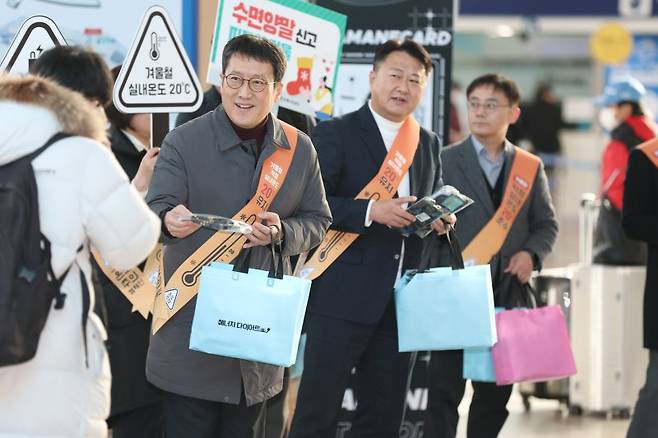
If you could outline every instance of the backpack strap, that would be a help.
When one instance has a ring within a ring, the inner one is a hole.
[[[75,258],[71,265],[67,269],[60,278],[56,280],[58,286],[57,289],[57,294],[55,297],[55,309],[62,309],[67,295],[61,292],[61,285],[65,279],[74,263],[78,265],[82,297],[82,328],[83,342],[85,354],[85,363],[87,367],[89,366],[88,359],[87,332],[86,325],[90,309],[90,293],[86,277],[77,259],[84,248],[84,244],[77,249]],[[50,270],[50,274],[52,278],[56,278],[51,267]]]
[[[52,265],[48,267],[50,275],[57,284],[57,292],[55,296],[55,300],[54,309],[63,309],[67,295],[61,292],[61,285],[65,279],[74,263],[78,265],[82,295],[82,326],[83,342],[85,354],[85,363],[88,369],[89,364],[88,359],[87,332],[86,325],[90,307],[90,293],[85,275],[77,259],[84,248],[84,244],[77,249],[75,258],[72,264],[65,271],[60,278],[56,277],[52,269]],[[50,146],[55,143],[61,140],[72,136],[72,134],[59,132],[53,135],[46,143],[30,154],[30,161],[34,159],[38,156]],[[42,240],[45,246],[45,250],[50,254],[50,242],[42,233]]]
[[[90,309],[90,293],[85,275],[80,265],[78,265],[80,280],[82,291],[82,330],[84,347],[85,355],[85,362],[87,369],[89,366],[88,356],[87,335],[86,325]]]
[[[86,277],[81,266],[77,260],[84,248],[84,242],[77,250],[76,257],[73,263],[78,265],[79,274],[82,296],[82,313],[81,317],[84,352],[85,352],[85,362],[87,369],[89,366],[88,356],[87,333],[86,327],[87,325],[87,321],[90,309],[90,293]]]
[[[57,142],[61,140],[72,136],[71,134],[59,132],[55,134],[49,139],[46,143],[30,154],[31,160],[35,158],[48,148],[48,147]]]

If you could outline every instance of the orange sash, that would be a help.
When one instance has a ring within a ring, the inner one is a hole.
[[[655,138],[644,143],[637,148],[641,149],[657,168],[658,166],[658,138]]]
[[[230,263],[237,257],[247,239],[245,235],[236,233],[216,232],[181,264],[170,278],[163,290],[156,293],[153,311],[153,333],[157,332],[170,318],[197,294],[202,267],[214,262]],[[268,210],[284,182],[293,158],[297,144],[297,129],[281,121],[290,149],[279,148],[269,157],[265,161],[262,168],[257,191],[254,197],[232,218],[252,224],[256,222],[257,214]]]
[[[146,319],[151,311],[153,306],[153,301],[157,291],[161,285],[160,274],[162,267],[162,245],[158,244],[153,252],[148,256],[143,272],[137,267],[121,271],[113,268],[106,263],[96,249],[92,248],[91,252],[101,270],[120,292],[133,304],[132,311],[138,311]]]
[[[420,136],[420,126],[413,116],[409,116],[401,127],[377,174],[358,194],[355,199],[385,200],[393,198],[401,181],[411,165],[417,148]],[[329,230],[312,257],[306,262],[300,273],[300,278],[307,278],[312,280],[318,277],[360,236],[356,233],[351,233],[334,230]]]
[[[531,193],[540,163],[539,158],[517,147],[512,167],[510,171],[509,178],[501,204],[491,219],[463,251],[463,258],[466,265],[480,265],[490,263],[492,257],[500,251],[513,224],[518,214]]]

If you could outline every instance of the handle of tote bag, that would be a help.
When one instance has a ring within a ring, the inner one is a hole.
[[[280,240],[276,243],[273,242],[267,245],[271,250],[272,258],[270,264],[268,277],[270,278],[283,279],[283,268],[282,244]],[[250,263],[252,251],[254,248],[247,249],[247,253],[240,270],[237,265],[234,265],[233,271],[247,273],[250,267]],[[275,245],[276,245],[277,251],[275,251]]]
[[[530,283],[522,284],[515,275],[513,276],[511,281],[513,281],[517,283],[519,293],[515,295],[517,295],[517,299],[512,304],[513,308],[515,303],[526,308],[531,309],[537,308],[536,293],[534,289]]]
[[[269,245],[271,250],[272,260],[268,276],[271,278],[282,279],[284,274],[283,269],[282,243],[280,239],[275,243],[272,241]],[[275,244],[276,246],[276,252],[275,249]]]
[[[526,301],[527,308],[529,308],[533,309],[539,307],[537,306],[536,297],[536,293],[534,289],[529,282],[524,285],[524,289],[526,293],[524,294]]]
[[[457,237],[453,225],[448,225],[446,236],[450,250],[451,254],[451,267],[455,270],[464,269],[464,265],[462,253],[462,249]]]

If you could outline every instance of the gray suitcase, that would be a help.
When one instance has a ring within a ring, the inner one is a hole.
[[[572,345],[578,371],[570,380],[570,411],[575,414],[586,412],[624,418],[629,416],[643,382],[648,361],[648,354],[642,344],[642,308],[645,267],[618,267],[598,265],[573,267],[573,302],[571,310],[571,329]]]
[[[642,308],[645,267],[618,267],[592,264],[592,242],[599,204],[594,195],[585,193],[581,200],[581,208],[579,212],[580,254],[580,263],[570,266],[572,283],[572,300],[570,326],[572,346],[578,371],[569,381],[570,414],[594,413],[614,417],[625,418],[629,416],[643,382],[649,355],[642,345]]]

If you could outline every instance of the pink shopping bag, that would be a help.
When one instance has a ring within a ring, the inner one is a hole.
[[[497,385],[505,385],[520,382],[543,381],[561,378],[573,375],[577,372],[569,337],[566,322],[560,306],[556,305],[533,309],[518,309],[506,311],[496,314],[496,321],[498,341],[492,348],[493,359]]]

